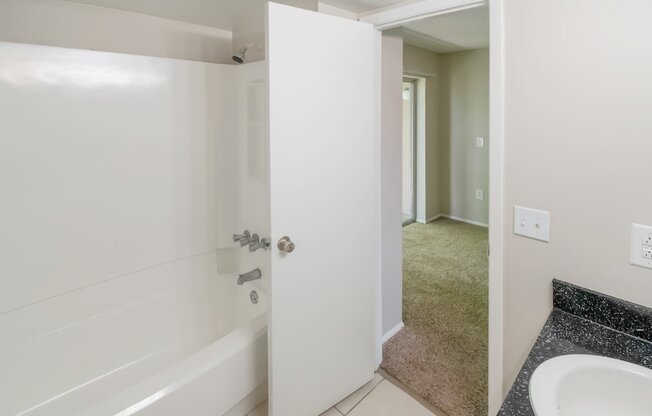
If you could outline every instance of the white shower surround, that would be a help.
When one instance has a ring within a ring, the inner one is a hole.
[[[247,227],[265,236],[269,231],[267,167],[259,162],[266,160],[264,93],[265,63],[234,66],[0,42],[0,193],[4,201],[0,219],[0,288],[0,366],[0,415],[31,415],[178,414],[184,405],[192,405],[192,414],[221,415],[246,397],[258,402],[266,376],[266,290],[270,256],[265,252],[250,253],[231,242],[231,234]],[[263,280],[236,286],[237,273],[258,267],[263,271]],[[259,292],[259,303],[252,306],[248,295],[253,288]]]

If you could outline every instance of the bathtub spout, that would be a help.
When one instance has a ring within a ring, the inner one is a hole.
[[[255,269],[243,274],[239,274],[239,279],[238,277],[237,283],[238,285],[242,285],[246,282],[248,282],[254,280],[260,279],[262,275],[260,270],[261,269],[257,268]]]

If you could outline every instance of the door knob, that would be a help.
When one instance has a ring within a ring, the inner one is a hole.
[[[294,251],[295,247],[295,245],[288,236],[283,236],[278,240],[277,244],[277,248],[281,251],[286,253],[290,253]]]

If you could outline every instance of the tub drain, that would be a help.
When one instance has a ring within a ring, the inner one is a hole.
[[[250,293],[250,299],[253,305],[258,303],[258,295],[256,291],[254,290],[253,289]]]

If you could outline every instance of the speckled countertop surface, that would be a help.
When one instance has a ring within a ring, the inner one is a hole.
[[[591,354],[612,357],[647,367],[652,369],[652,309],[648,308],[555,280],[553,284],[553,299],[554,307],[505,400],[497,416],[534,416],[530,403],[528,389],[529,379],[538,365],[553,357],[570,354]]]

